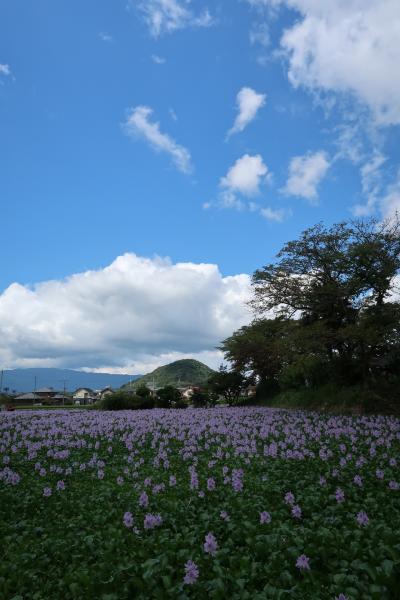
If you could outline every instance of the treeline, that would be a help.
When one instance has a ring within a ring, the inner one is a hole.
[[[213,393],[211,389],[199,390],[194,391],[189,400],[184,398],[179,390],[171,385],[167,385],[157,390],[153,393],[146,385],[141,385],[134,393],[124,390],[120,390],[106,395],[99,406],[93,405],[93,408],[100,408],[104,410],[140,410],[158,408],[165,408],[186,409],[189,405],[197,408],[201,408],[215,406],[218,399],[217,395]]]
[[[286,244],[278,254],[275,261],[254,272],[252,283],[253,293],[251,304],[255,317],[251,324],[240,329],[223,341],[220,347],[231,366],[231,371],[248,382],[256,384],[258,397],[271,398],[281,393],[297,392],[306,396],[323,390],[334,398],[353,390],[353,397],[396,400],[400,391],[400,309],[398,288],[400,263],[400,226],[398,218],[381,224],[374,220],[343,222],[327,228],[319,224],[303,232],[299,238]]]

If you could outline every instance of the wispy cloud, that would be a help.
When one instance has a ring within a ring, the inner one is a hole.
[[[330,164],[325,152],[319,151],[314,153],[308,153],[302,156],[296,156],[292,158],[289,167],[289,176],[286,184],[282,191],[287,195],[293,196],[302,197],[316,204],[318,197],[317,188],[324,177],[330,165]]]
[[[11,76],[11,70],[8,64],[0,64],[0,75],[7,76]]]
[[[227,138],[236,133],[243,131],[248,124],[255,118],[259,109],[265,105],[266,99],[266,95],[257,93],[256,91],[248,87],[243,87],[238,93],[236,99],[238,113],[232,127],[227,134]]]
[[[180,0],[140,0],[135,3],[138,7],[153,37],[158,37],[163,34],[169,33],[189,27],[209,27],[215,23],[207,7],[203,12],[197,14],[192,11],[189,6],[190,2],[183,2]]]
[[[113,41],[113,38],[111,34],[105,32],[101,32],[98,34],[100,39],[104,42],[109,43]]]
[[[177,168],[184,173],[190,173],[192,169],[190,152],[184,147],[178,144],[172,137],[165,133],[161,132],[159,123],[151,120],[153,110],[147,106],[138,106],[131,109],[124,125],[124,129],[128,135],[142,137],[154,150],[168,154]]]
[[[156,64],[161,65],[166,63],[166,59],[165,58],[160,56],[156,54],[152,54],[151,56],[151,60]]]

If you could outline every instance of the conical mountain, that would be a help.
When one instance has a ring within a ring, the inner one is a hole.
[[[142,385],[159,388],[167,385],[171,385],[175,387],[182,387],[192,385],[201,387],[205,385],[214,371],[205,364],[193,359],[182,359],[160,367],[136,380],[130,384],[126,384],[122,386],[124,390],[129,388],[136,389]]]

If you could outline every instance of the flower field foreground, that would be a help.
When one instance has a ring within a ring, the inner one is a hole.
[[[399,472],[400,420],[389,417],[333,417],[261,408],[225,408],[205,410],[162,410],[109,413],[90,411],[18,412],[0,415],[0,599],[87,599],[116,600],[132,598],[301,599],[383,599],[400,597],[400,507]]]

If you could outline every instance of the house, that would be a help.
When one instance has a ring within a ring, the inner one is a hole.
[[[190,400],[190,399],[195,392],[200,392],[201,388],[197,386],[187,386],[183,388],[178,388],[180,392],[182,397],[186,400]]]
[[[105,396],[106,396],[113,393],[114,390],[109,386],[108,386],[100,390],[98,399],[103,400]]]
[[[39,398],[45,401],[47,401],[51,400],[57,395],[57,391],[53,389],[55,388],[49,387],[45,387],[37,389],[34,393],[39,397]]]
[[[41,403],[41,397],[34,393],[25,393],[14,398],[14,401],[19,403],[20,404],[36,404]]]
[[[98,398],[98,394],[90,388],[82,387],[76,390],[73,394],[73,402],[76,404],[81,404],[85,405],[88,404],[92,404],[96,402]]]

